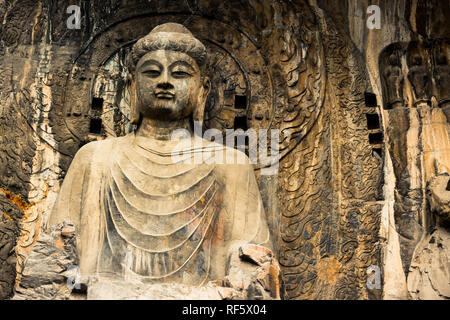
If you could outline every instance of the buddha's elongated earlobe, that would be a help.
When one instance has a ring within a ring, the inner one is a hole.
[[[211,85],[210,86],[210,81],[208,77],[206,77],[201,81],[203,82],[198,96],[198,100],[196,108],[194,109],[193,116],[193,120],[199,122],[203,125],[205,108]]]
[[[126,92],[128,100],[130,104],[130,122],[133,124],[138,125],[140,121],[140,117],[139,106],[137,105],[136,88],[135,82],[131,75],[129,74],[127,78],[127,86]]]

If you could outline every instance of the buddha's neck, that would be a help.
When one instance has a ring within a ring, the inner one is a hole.
[[[178,120],[173,120],[169,121],[159,120],[144,118],[136,132],[136,136],[146,137],[158,140],[170,140],[175,130],[184,129],[188,130],[192,136],[193,132],[189,118]]]

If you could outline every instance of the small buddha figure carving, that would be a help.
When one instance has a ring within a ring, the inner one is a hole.
[[[423,58],[418,54],[414,54],[412,58],[412,62],[409,68],[408,78],[413,88],[415,99],[414,106],[425,105],[429,105],[431,97],[431,76],[428,67],[424,63]]]
[[[80,272],[84,276],[94,277],[104,282],[121,280],[125,285],[136,282],[147,285],[175,283],[193,287],[201,287],[212,281],[237,283],[239,270],[230,278],[227,270],[239,269],[238,263],[229,264],[250,252],[256,265],[265,266],[272,271],[276,264],[265,265],[268,256],[273,258],[269,229],[253,168],[243,152],[191,135],[173,141],[173,134],[177,130],[193,133],[193,123],[201,122],[210,87],[209,79],[205,76],[206,48],[185,26],[173,23],[166,23],[155,28],[146,36],[137,41],[133,47],[128,60],[129,74],[127,82],[131,99],[132,120],[137,126],[136,131],[125,136],[88,143],[77,152],[66,175],[48,224],[55,225],[64,221],[71,221],[76,230]],[[221,152],[227,155],[225,163],[204,160],[200,163],[191,160],[206,149],[208,155]],[[173,157],[175,148],[180,146],[180,140],[185,147],[178,158]],[[229,158],[245,160],[228,162]],[[98,294],[95,298],[104,298]]]
[[[448,64],[448,60],[445,54],[441,52],[438,56],[436,60],[435,73],[435,79],[437,88],[438,100],[439,106],[443,108],[446,107],[450,107],[450,65]]]
[[[403,106],[403,88],[404,78],[403,73],[401,69],[401,65],[398,56],[393,52],[389,57],[389,64],[386,68],[384,74],[386,86],[387,98],[387,102],[386,109],[390,109]]]

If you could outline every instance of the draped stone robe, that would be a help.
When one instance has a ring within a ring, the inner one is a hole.
[[[189,147],[176,162],[171,155],[175,142],[149,139],[130,134],[124,137],[108,139],[90,143],[82,147],[75,156],[67,173],[48,223],[54,225],[68,219],[74,223],[77,231],[77,245],[79,257],[80,271],[83,276],[96,276],[107,279],[136,280],[149,283],[176,282],[192,285],[201,285],[208,281],[224,277],[229,248],[234,242],[244,241],[271,247],[268,226],[253,169],[245,156],[245,164],[238,164],[235,159],[243,154],[238,151],[204,140],[201,148]],[[218,152],[227,152],[233,156],[235,164],[196,163],[192,160],[196,153],[214,149]]]

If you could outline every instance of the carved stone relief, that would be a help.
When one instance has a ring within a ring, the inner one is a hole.
[[[418,285],[418,271],[435,267],[425,264],[418,266],[418,252],[424,250],[422,254],[433,246],[424,244],[424,238],[431,239],[430,231],[435,227],[427,202],[425,190],[428,182],[439,175],[448,173],[450,169],[449,145],[450,141],[447,99],[447,73],[449,39],[423,39],[406,43],[394,43],[383,50],[380,56],[380,73],[391,74],[391,56],[399,57],[401,74],[396,79],[404,79],[401,90],[397,89],[398,83],[385,76],[382,80],[384,99],[384,107],[387,112],[386,134],[389,139],[388,151],[392,160],[396,183],[394,213],[396,228],[399,234],[400,254],[404,272],[413,298],[429,298],[438,294],[430,291],[424,295],[411,291],[412,282]],[[393,92],[403,92],[403,98],[396,104],[391,104]]]
[[[437,39],[435,40],[413,41],[409,43],[394,43],[387,47],[380,55],[380,72],[383,74],[382,81],[384,96],[384,109],[390,109],[397,107],[407,107],[430,106],[433,104],[444,109],[446,107],[448,98],[448,83],[449,39]],[[432,102],[433,95],[436,100]]]
[[[83,1],[82,29],[69,31],[65,24],[67,0],[51,1],[26,1],[32,13],[27,19],[36,25],[32,32],[15,5],[5,10],[4,16],[11,22],[2,32],[2,49],[9,52],[11,60],[0,64],[2,86],[15,85],[14,93],[22,93],[15,108],[2,106],[2,131],[17,123],[12,133],[2,135],[4,150],[0,154],[1,161],[6,163],[0,186],[15,196],[20,194],[28,206],[23,210],[16,206],[9,209],[10,201],[6,199],[0,209],[13,217],[13,221],[4,216],[5,236],[16,239],[19,232],[18,220],[23,217],[17,252],[21,256],[18,267],[19,272],[44,223],[74,154],[89,141],[121,136],[133,130],[126,90],[126,58],[132,44],[155,26],[169,21],[183,24],[205,43],[210,59],[207,71],[213,84],[205,115],[204,129],[278,129],[280,133],[279,149],[281,156],[278,176],[260,176],[260,168],[255,168],[278,259],[280,263],[287,299],[369,299],[381,297],[381,290],[366,288],[369,266],[381,266],[379,235],[380,216],[383,205],[384,131],[377,100],[372,92],[361,55],[350,40],[323,11],[302,1],[146,1],[142,0],[94,2]],[[384,106],[395,110],[405,105],[433,104],[432,92],[436,92],[438,105],[444,110],[448,104],[447,82],[448,45],[438,41],[440,47],[398,46],[379,62],[385,90]],[[397,203],[421,207],[423,184],[399,193],[405,200]],[[17,74],[11,63],[19,58],[30,64],[29,74]],[[10,265],[0,264],[5,273],[5,289],[11,284],[13,273]],[[409,173],[401,169],[398,174],[400,191]],[[14,110],[19,110],[25,116],[17,118]],[[402,131],[402,124],[389,129]],[[399,162],[407,156],[399,153]]]

